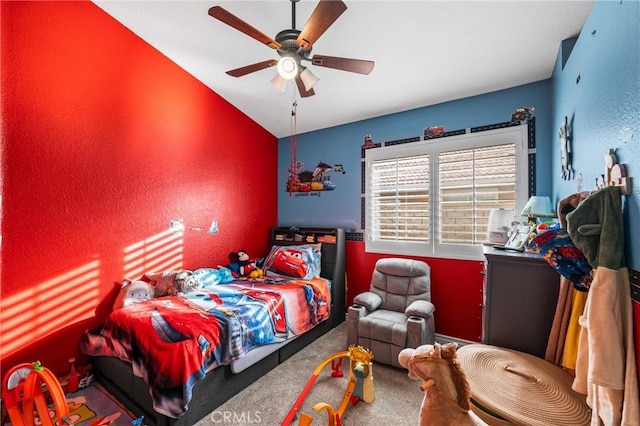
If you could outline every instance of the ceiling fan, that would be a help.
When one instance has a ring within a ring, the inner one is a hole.
[[[277,51],[281,60],[271,59],[227,71],[226,74],[235,77],[240,77],[270,67],[277,66],[278,72],[271,82],[276,87],[283,91],[287,80],[294,79],[301,97],[309,97],[315,94],[313,87],[318,80],[308,68],[302,65],[302,61],[308,61],[313,65],[367,75],[371,72],[374,66],[374,61],[321,55],[315,54],[311,56],[312,46],[318,39],[337,19],[348,8],[341,0],[320,0],[302,30],[295,29],[295,3],[300,0],[291,0],[292,8],[292,29],[286,29],[279,32],[273,39],[219,6],[211,7],[208,12],[209,15],[255,39],[261,43]]]

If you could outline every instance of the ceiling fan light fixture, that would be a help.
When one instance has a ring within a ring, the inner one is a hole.
[[[303,68],[302,72],[300,73],[300,77],[307,91],[311,90],[319,80],[319,78],[312,73],[308,68]]]
[[[279,75],[283,78],[289,80],[293,79],[298,73],[298,65],[296,61],[293,57],[287,56],[283,56],[278,62],[277,67]]]
[[[287,80],[283,78],[280,74],[281,73],[276,73],[274,77],[271,79],[271,83],[274,87],[282,92],[284,92],[285,91],[286,85]]]
[[[302,30],[297,30],[295,22],[295,4],[301,0],[290,0],[292,12],[292,24],[290,28],[282,30],[273,38],[263,33],[248,23],[219,6],[212,6],[208,12],[209,16],[237,30],[276,51],[280,59],[270,59],[227,71],[226,74],[233,77],[239,77],[277,65],[278,73],[280,77],[272,79],[272,84],[283,92],[287,84],[280,79],[289,80],[295,79],[297,90],[302,98],[316,95],[312,87],[320,80],[301,65],[302,61],[308,61],[317,66],[367,75],[372,71],[374,65],[373,61],[313,54],[311,57],[312,48],[321,35],[338,19],[347,8],[342,0],[319,0],[315,8],[307,20]]]

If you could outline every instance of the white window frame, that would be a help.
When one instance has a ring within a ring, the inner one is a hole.
[[[442,244],[438,242],[437,234],[440,227],[438,215],[439,195],[437,184],[439,180],[439,172],[438,156],[442,152],[514,143],[515,147],[516,165],[515,189],[516,193],[515,207],[517,215],[525,205],[529,197],[528,144],[528,124],[521,125],[432,139],[422,139],[418,141],[369,149],[365,153],[365,236],[365,251],[374,253],[475,260],[483,260],[482,245]],[[371,189],[371,165],[373,161],[405,157],[428,154],[430,161],[429,183],[430,187],[430,236],[428,242],[384,241],[375,241],[367,229],[370,218],[369,187]]]

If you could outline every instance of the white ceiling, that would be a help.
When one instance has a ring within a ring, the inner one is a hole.
[[[208,15],[209,8],[217,4],[271,37],[291,26],[291,4],[289,0],[235,1],[94,1],[93,2],[277,137],[289,136],[291,129],[291,113],[294,94],[297,99],[297,132],[301,133],[512,87],[550,78],[561,41],[579,34],[593,5],[593,0],[561,1],[542,0],[524,1],[408,1],[344,0],[348,8],[313,46],[312,54],[375,60],[375,67],[369,76],[314,66],[308,66],[320,80],[314,88],[316,96],[301,99],[294,90],[295,84],[289,83],[284,94],[270,84],[276,68],[265,69],[239,78],[229,77],[224,71],[278,57],[275,51]],[[317,0],[303,0],[296,3],[296,29],[302,29],[317,4]]]

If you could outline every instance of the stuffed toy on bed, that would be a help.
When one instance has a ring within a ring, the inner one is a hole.
[[[246,250],[239,250],[239,251],[229,253],[229,259],[230,263],[227,267],[232,273],[234,277],[241,277],[258,278],[262,276],[263,272],[260,268],[262,260],[251,260]]]
[[[185,293],[195,291],[202,288],[202,284],[191,270],[178,270],[176,271],[172,271],[157,273],[148,273],[144,275],[142,279],[152,285],[155,290],[155,296],[158,297],[170,295],[174,295],[178,293]]]
[[[122,285],[122,286],[114,304],[114,310],[122,308],[140,302],[153,299],[155,291],[153,287],[147,282],[136,280],[124,279]]]

